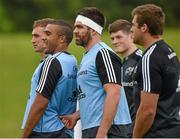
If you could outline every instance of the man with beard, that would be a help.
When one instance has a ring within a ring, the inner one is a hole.
[[[64,122],[68,128],[73,128],[79,118],[81,119],[82,127],[82,138],[102,138],[111,137],[116,138],[127,137],[127,124],[130,124],[131,122],[128,106],[125,94],[121,86],[121,62],[118,56],[114,53],[112,49],[104,43],[101,39],[102,30],[105,25],[105,18],[103,14],[97,8],[93,7],[85,7],[78,12],[74,25],[74,33],[76,44],[83,46],[86,52],[82,59],[78,73],[77,80],[78,87],[79,111],[72,115],[66,116],[61,116],[61,118]]]

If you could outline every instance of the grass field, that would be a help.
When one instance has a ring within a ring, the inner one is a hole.
[[[34,53],[31,44],[31,37],[30,33],[28,34],[0,34],[0,66],[1,64],[0,71],[0,137],[19,137],[21,132],[20,129],[22,122],[23,117],[27,99],[29,94],[31,76],[40,59],[39,55]],[[165,29],[164,39],[173,47],[177,54],[180,59],[180,29]],[[76,47],[73,41],[70,47],[70,52],[76,56],[79,62],[84,52],[81,47]],[[106,43],[110,44],[110,40],[108,35],[109,34],[105,33],[103,39]]]

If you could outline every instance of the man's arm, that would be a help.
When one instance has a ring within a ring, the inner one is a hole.
[[[41,95],[42,94],[37,93],[37,95],[33,104],[30,111],[26,125],[24,130],[23,131],[22,136],[23,138],[27,138],[31,133],[33,129],[36,125],[42,116],[48,104],[48,99]]]
[[[120,58],[113,52],[107,49],[102,48],[98,53],[96,57],[96,67],[99,78],[103,86],[106,93],[106,96],[103,107],[103,114],[98,131],[96,137],[99,138],[103,138],[107,137],[107,133],[112,124],[112,122],[116,114],[119,102],[120,95],[121,77],[121,66],[122,66]]]
[[[57,83],[62,74],[62,70],[61,66],[59,62],[56,58],[49,56],[44,62],[41,73],[40,79],[36,90],[37,94],[37,95],[33,104],[30,111],[26,125],[23,133],[23,137],[28,137],[40,119],[44,112],[48,104],[48,103],[52,96]]]
[[[73,114],[60,116],[60,118],[66,127],[70,129],[74,128],[77,122],[80,118],[80,112],[78,111],[74,112]]]
[[[111,83],[108,83],[104,85],[104,88],[107,94],[104,104],[102,120],[101,121],[100,126],[97,133],[96,137],[99,138],[106,138],[107,136],[108,131],[112,125],[112,122],[116,114],[119,102],[120,94],[120,85]]]
[[[141,91],[141,102],[137,112],[136,117],[135,124],[133,132],[133,138],[139,138],[144,137],[144,136],[151,127],[154,121],[155,115],[156,115],[157,103],[159,98],[159,94],[157,94],[149,92],[145,92]]]

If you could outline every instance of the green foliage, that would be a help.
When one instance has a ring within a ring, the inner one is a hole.
[[[158,5],[162,7],[166,15],[166,25],[171,26],[179,26],[180,24],[180,7],[179,9],[180,1],[178,0],[172,0],[174,1],[166,0],[130,0],[111,0],[113,1],[105,0],[1,0],[0,3],[0,22],[1,20],[0,32],[23,32],[30,31],[32,28],[32,24],[34,20],[43,18],[47,17],[54,18],[62,18],[68,20],[73,24],[75,17],[76,11],[81,8],[87,6],[95,6],[102,10],[105,15],[106,15],[107,19],[107,25],[113,21],[114,20],[119,18],[123,18],[129,20],[131,20],[131,12],[132,10],[135,6],[147,3],[153,3]]]
[[[3,6],[1,0],[0,3],[0,19],[1,23],[0,32],[2,32],[11,31],[12,27],[12,22],[8,19],[6,15],[6,11]]]
[[[20,130],[25,109],[26,103],[29,93],[31,76],[39,62],[40,56],[34,53],[30,42],[31,38],[31,34],[0,34],[0,66],[1,64],[0,73],[0,129],[0,137],[20,137]],[[165,40],[173,47],[177,54],[180,59],[180,38],[179,40],[180,28],[175,29],[166,29],[164,36]],[[70,52],[76,56],[79,62],[82,57],[84,52],[83,48],[75,45],[74,40],[69,47]],[[103,39],[106,43],[110,45],[110,40],[109,36],[106,31],[103,35]]]

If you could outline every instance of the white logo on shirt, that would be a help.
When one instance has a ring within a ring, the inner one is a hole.
[[[134,67],[130,67],[126,69],[125,74],[125,75],[129,75],[129,76],[133,73]]]
[[[176,92],[180,92],[180,77],[179,75],[178,86],[176,90]]]
[[[171,59],[176,56],[176,53],[172,52],[174,53],[169,54],[168,57],[170,59]]]

